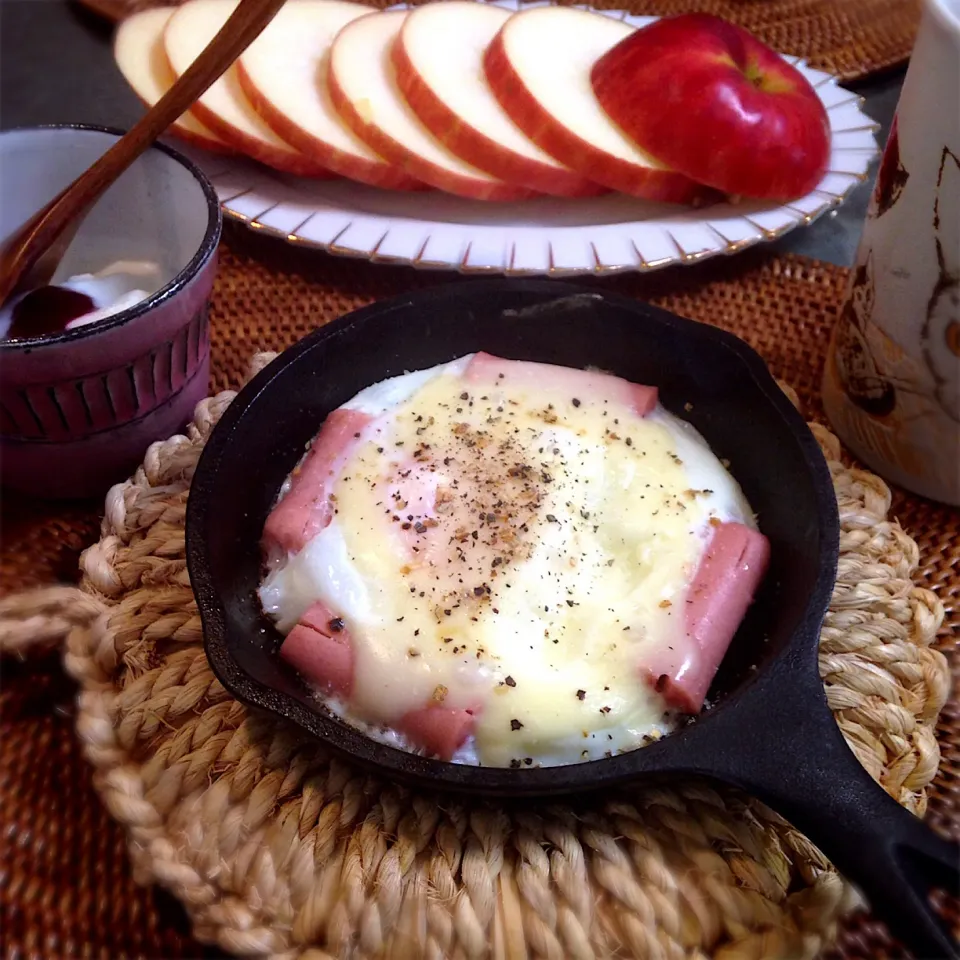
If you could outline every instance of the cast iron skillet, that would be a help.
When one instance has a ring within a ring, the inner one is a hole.
[[[553,281],[490,280],[431,289],[361,309],[315,331],[274,361],[240,392],[211,435],[194,476],[187,517],[187,555],[211,666],[223,685],[238,699],[286,718],[375,772],[422,787],[517,798],[626,787],[642,775],[701,775],[739,786],[766,802],[812,840],[864,893],[897,934],[923,959],[957,955],[957,946],[928,904],[929,888],[960,886],[960,848],[942,840],[877,786],[849,750],[827,705],[817,666],[818,633],[834,585],[838,548],[838,513],[830,475],[814,438],[755,353],[732,335],[623,298]],[[279,636],[260,611],[255,591],[261,574],[258,540],[279,487],[328,413],[373,381],[431,366],[480,349],[510,358],[606,369],[635,382],[656,384],[665,407],[697,426],[719,457],[728,458],[772,545],[772,565],[759,596],[731,646],[709,695],[714,705],[695,722],[654,745],[610,759],[545,769],[495,769],[464,766],[418,757],[378,743],[314,708],[308,690],[277,655]]]

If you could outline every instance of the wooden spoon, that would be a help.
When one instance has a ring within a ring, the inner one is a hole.
[[[77,229],[92,206],[126,169],[226,71],[275,16],[286,0],[241,0],[233,14],[190,67],[132,129],[121,138],[96,162],[9,238],[0,249],[0,306],[13,294],[46,285],[52,277]]]

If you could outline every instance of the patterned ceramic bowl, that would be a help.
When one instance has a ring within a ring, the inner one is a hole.
[[[189,161],[167,146],[157,145],[145,153],[99,201],[81,227],[54,279],[96,272],[117,261],[143,261],[159,266],[159,289],[140,302],[99,322],[47,336],[0,341],[0,474],[5,487],[41,497],[97,496],[136,467],[149,443],[180,430],[208,389],[209,353],[207,306],[215,272],[222,217],[216,195],[204,175]],[[75,125],[15,129],[0,134],[0,239],[6,237],[107,150],[122,131]]]

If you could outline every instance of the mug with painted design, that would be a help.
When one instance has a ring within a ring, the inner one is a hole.
[[[852,453],[886,479],[913,492],[953,505],[960,505],[960,0],[925,0],[922,20],[892,129],[883,155],[845,303],[833,334],[823,381],[823,402],[832,426]]]

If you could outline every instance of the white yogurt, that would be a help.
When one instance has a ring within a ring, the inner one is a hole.
[[[54,285],[83,294],[93,301],[94,309],[70,321],[65,329],[69,330],[92,324],[130,308],[148,297],[161,287],[163,282],[158,263],[143,261],[116,261],[95,274],[88,273],[73,275],[64,280],[54,280]],[[11,300],[0,309],[0,339],[6,336],[13,319],[13,311],[27,293]]]

